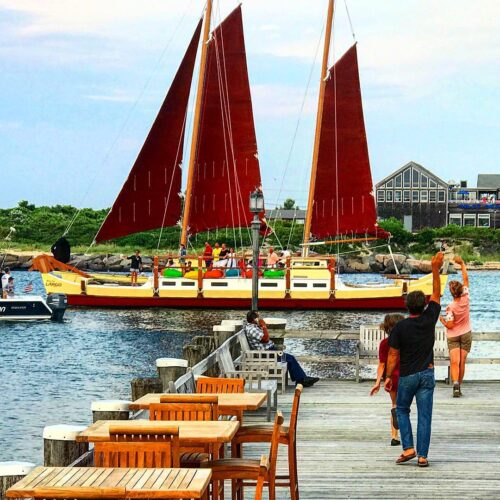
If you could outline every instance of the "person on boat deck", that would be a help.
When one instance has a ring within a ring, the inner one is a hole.
[[[280,260],[280,256],[276,253],[272,247],[270,247],[269,250],[267,257],[267,267],[270,268],[274,268],[279,261]]]
[[[134,255],[129,256],[128,258],[131,262],[130,272],[131,274],[131,282],[132,286],[137,286],[137,281],[138,275],[140,272],[142,268],[142,259],[139,250],[136,250]]]
[[[184,244],[180,244],[179,253],[179,262],[181,266],[185,263],[185,259],[187,254],[187,250],[185,245]]]
[[[219,256],[221,252],[221,250],[220,246],[218,242],[215,242],[213,250],[213,253],[214,261],[218,261],[219,260]]]
[[[13,298],[15,294],[14,291],[14,279],[11,275],[8,279],[7,286],[3,288],[3,297],[4,299],[9,298]]]
[[[440,321],[446,328],[447,340],[450,358],[450,375],[453,382],[453,397],[462,397],[461,386],[464,376],[467,356],[471,349],[472,343],[472,339],[470,315],[469,279],[465,263],[460,256],[456,256],[453,261],[461,267],[463,283],[453,280],[449,282],[449,288],[450,292],[453,297],[453,301],[446,307],[446,317],[440,316]]]
[[[285,246],[282,251],[281,254],[282,261],[286,264],[286,259],[290,257],[291,257],[291,253],[287,246]]]
[[[247,313],[246,322],[243,328],[251,350],[276,350],[274,343],[270,340],[267,326],[263,319],[259,318],[259,312],[252,310]],[[291,379],[297,384],[301,384],[305,387],[310,387],[320,380],[319,378],[307,376],[297,360],[293,355],[283,352],[280,356],[280,361],[286,362]]]
[[[226,257],[222,258],[221,258],[213,263],[213,268],[217,268],[222,269],[227,267],[228,265],[228,261]]]
[[[192,262],[190,261],[189,261],[185,264],[184,269],[184,274],[189,272],[193,270],[192,266]]]
[[[212,248],[209,242],[205,242],[205,246],[203,254],[203,257],[205,261],[206,267],[209,268],[212,266],[213,258],[212,260],[213,252]]]
[[[173,259],[169,259],[167,263],[167,267],[166,265],[167,268],[172,268],[174,267],[174,263]]]
[[[2,289],[5,290],[8,284],[9,279],[11,276],[9,267],[6,267],[4,271],[4,273],[1,278]]]
[[[234,250],[235,249],[231,247],[228,252],[227,257],[227,267],[230,268],[236,268],[238,267],[238,263],[236,258],[236,254]]]
[[[429,463],[427,458],[430,444],[432,419],[433,399],[435,384],[433,351],[435,339],[435,327],[440,315],[441,287],[440,272],[444,259],[444,252],[438,252],[432,259],[431,263],[433,280],[432,293],[429,303],[426,307],[426,297],[421,290],[410,292],[406,298],[406,305],[410,314],[408,318],[400,321],[393,327],[389,340],[389,351],[384,386],[387,391],[392,390],[393,382],[393,374],[396,368],[399,356],[400,373],[398,385],[396,404],[397,416],[403,452],[397,460],[395,464],[402,464],[418,456],[418,466],[427,467]],[[411,407],[414,398],[416,398],[418,416],[417,435],[417,446],[415,451],[410,415]]]
[[[226,259],[228,255],[229,252],[225,243],[222,243],[222,245],[219,254],[219,259]]]

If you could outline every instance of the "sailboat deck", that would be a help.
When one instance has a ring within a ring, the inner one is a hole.
[[[500,483],[500,382],[472,382],[464,384],[464,397],[453,400],[450,386],[438,383],[435,394],[433,432],[429,457],[430,467],[426,469],[417,468],[415,460],[399,467],[393,462],[401,452],[401,447],[391,447],[389,422],[390,402],[388,395],[380,393],[374,398],[369,397],[370,382],[362,383],[335,381],[321,381],[310,389],[304,389],[299,413],[298,434],[298,460],[300,495],[301,499],[358,498],[498,498]],[[279,408],[285,413],[285,423],[290,411],[293,394],[290,390],[280,398]],[[268,448],[246,445],[245,456],[256,456],[269,452]],[[286,447],[281,447],[277,474],[287,471]],[[280,487],[277,491],[277,499],[290,498],[288,490]],[[415,409],[412,413],[412,423],[416,417]],[[251,498],[250,490],[246,498]]]

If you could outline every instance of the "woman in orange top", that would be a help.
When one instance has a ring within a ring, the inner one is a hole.
[[[388,342],[391,331],[396,324],[404,318],[404,316],[400,314],[387,314],[380,326],[388,336],[382,340],[379,346],[379,363],[377,371],[377,378],[375,383],[370,392],[370,396],[374,396],[379,390],[381,382],[385,379],[385,375],[389,350],[389,346]],[[398,431],[399,427],[397,422],[396,409],[396,400],[399,375],[399,359],[398,363],[392,374],[392,387],[389,393],[391,398],[392,405],[391,414],[391,446],[396,446],[400,445],[400,441],[398,438]]]
[[[463,283],[455,280],[449,282],[449,288],[454,300],[446,308],[446,317],[440,317],[441,322],[446,328],[447,338],[450,356],[450,373],[453,384],[453,398],[462,396],[461,385],[464,375],[467,356],[471,349],[472,339],[470,315],[469,281],[466,267],[464,262],[461,257],[457,256],[453,261],[461,266]]]

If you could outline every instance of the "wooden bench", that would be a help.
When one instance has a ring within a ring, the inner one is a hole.
[[[279,359],[283,351],[255,350],[251,350],[246,336],[243,330],[237,333],[240,337],[239,341],[241,346],[241,366],[243,371],[255,371],[260,372],[265,371],[268,375],[268,379],[275,380],[281,385],[281,393],[285,394],[286,388],[288,381],[288,370],[286,362],[281,362]]]
[[[380,342],[385,338],[385,332],[377,325],[361,325],[359,339],[356,352],[356,381],[360,382],[360,367],[363,365],[369,365],[378,364],[379,360],[378,355],[378,350]],[[442,327],[437,327],[435,331],[434,358],[434,362],[435,366],[448,366],[448,374],[446,382],[450,384],[450,378],[449,353],[445,329]],[[500,360],[496,358],[475,358],[467,357],[467,364],[498,364]]]

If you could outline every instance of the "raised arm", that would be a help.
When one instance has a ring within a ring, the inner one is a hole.
[[[455,263],[461,266],[461,270],[463,282],[463,285],[468,288],[469,286],[469,280],[466,266],[463,260],[460,256],[455,256],[454,261]]]
[[[265,343],[269,341],[269,332],[266,324],[264,320],[263,319],[259,319],[259,325],[262,330],[264,334],[261,340],[261,342]]]
[[[444,252],[439,252],[432,258],[431,262],[433,281],[433,291],[430,300],[440,304],[441,300],[441,289],[440,270],[443,264],[444,258]]]

